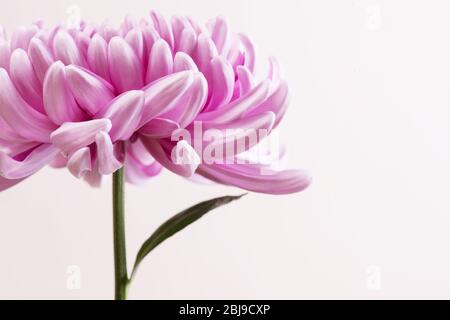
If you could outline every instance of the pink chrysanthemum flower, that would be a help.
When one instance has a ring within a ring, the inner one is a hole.
[[[263,80],[258,82],[254,76],[255,62],[255,48],[247,36],[231,32],[225,20],[219,17],[204,27],[187,17],[175,17],[169,22],[158,13],[152,12],[149,18],[136,22],[128,17],[117,30],[106,25],[96,26],[82,23],[79,29],[68,29],[62,26],[47,30],[41,23],[17,29],[9,39],[0,29],[0,191],[9,188],[49,164],[55,167],[67,167],[74,176],[83,178],[93,185],[98,185],[103,177],[124,166],[128,182],[138,182],[157,175],[163,167],[181,176],[189,178],[198,175],[215,182],[262,193],[281,194],[302,191],[311,181],[302,171],[289,170],[262,174],[267,164],[229,162],[219,163],[204,163],[192,143],[172,141],[173,133],[183,129],[193,134],[196,122],[202,122],[202,130],[215,129],[263,129],[270,132],[277,127],[285,113],[288,102],[288,85],[280,76],[276,61],[271,59],[269,75]],[[175,147],[193,161],[174,162],[172,155]],[[201,147],[207,147],[211,142],[200,141]],[[256,143],[246,143],[246,149],[250,149]],[[222,147],[228,147],[224,139]],[[239,158],[237,153],[231,160]]]

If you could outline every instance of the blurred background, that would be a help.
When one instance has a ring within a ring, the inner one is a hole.
[[[153,8],[167,15],[188,14],[204,22],[220,14],[227,16],[233,30],[249,33],[258,45],[261,73],[266,71],[265,57],[275,54],[282,63],[292,91],[292,102],[280,133],[289,150],[289,166],[310,170],[315,182],[305,193],[280,197],[253,194],[208,216],[168,241],[152,253],[142,266],[130,293],[130,299],[268,299],[359,298],[363,299],[424,298],[450,298],[450,153],[448,140],[450,136],[450,5],[448,1],[378,0],[278,0],[182,1],[45,0],[37,1],[16,0],[2,3],[0,22],[10,32],[19,26],[40,19],[52,24],[65,21],[75,8],[80,8],[83,20],[100,22],[107,19],[116,24],[128,13],[140,18]],[[63,170],[45,169],[17,186],[0,194],[0,299],[108,299],[113,297],[113,265],[110,181],[101,189],[92,189]],[[197,185],[165,172],[142,187],[127,186],[127,231],[129,261],[133,261],[140,244],[167,218],[194,203],[217,196],[239,194],[240,190],[225,187]]]

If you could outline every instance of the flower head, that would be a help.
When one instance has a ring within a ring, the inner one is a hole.
[[[84,179],[93,185],[99,185],[103,177],[125,166],[127,181],[136,183],[158,175],[163,167],[183,177],[190,178],[199,176],[215,182],[262,193],[283,194],[301,191],[309,185],[310,179],[304,172],[295,170],[279,171],[269,170],[268,164],[259,162],[252,163],[241,160],[278,126],[287,109],[288,101],[288,87],[286,81],[282,79],[275,59],[270,59],[270,73],[260,82],[255,77],[255,47],[247,36],[231,32],[225,19],[220,17],[203,26],[188,17],[173,17],[170,22],[154,11],[147,18],[137,21],[127,17],[120,27],[115,29],[105,24],[98,26],[82,23],[77,30],[60,26],[48,29],[39,23],[17,29],[9,39],[0,29],[0,191],[9,188],[49,164],[55,167],[67,167],[75,177]],[[215,161],[203,161],[204,151]],[[248,130],[265,133],[249,137]]]

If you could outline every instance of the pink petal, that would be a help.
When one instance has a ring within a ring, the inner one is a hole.
[[[49,68],[54,62],[52,55],[44,43],[40,39],[34,38],[31,42],[28,50],[28,54],[36,74],[40,82],[43,83],[45,78],[46,73]]]
[[[212,39],[214,42],[217,48],[218,52],[222,55],[226,55],[228,51],[229,41],[229,28],[226,19],[223,17],[218,17],[216,20],[212,33]]]
[[[92,170],[92,166],[90,148],[85,147],[76,151],[71,155],[67,164],[69,171],[77,178],[81,178],[88,172]]]
[[[0,115],[0,139],[10,142],[10,143],[16,141],[24,141],[25,139],[21,136],[13,129],[11,127]]]
[[[43,144],[33,150],[21,161],[16,160],[3,153],[0,153],[0,176],[7,179],[19,179],[24,178],[35,173],[49,163],[52,159],[59,152],[53,145],[49,144]]]
[[[197,44],[197,35],[193,29],[191,28],[185,28],[181,34],[181,35],[178,46],[178,52],[184,52],[190,55],[192,55],[194,52],[196,48]]]
[[[3,69],[9,70],[10,54],[10,46],[8,42],[2,39],[0,39],[0,68],[5,68]]]
[[[142,141],[144,145],[154,158],[163,166],[174,173],[187,178],[192,177],[194,174],[201,161],[198,155],[192,147],[185,141],[181,141],[171,150],[166,151],[157,140],[153,139],[143,138]]]
[[[198,38],[197,55],[196,59],[196,63],[199,68],[199,70],[203,72],[209,81],[209,74],[210,62],[214,57],[218,56],[218,52],[216,47],[213,41],[205,34],[201,34]]]
[[[236,70],[238,79],[240,94],[241,96],[246,95],[254,88],[254,79],[253,75],[248,68],[247,68],[243,66],[238,66]]]
[[[126,41],[119,37],[115,37],[110,40],[108,51],[109,68],[113,84],[120,93],[122,93],[130,90],[141,89],[144,83],[143,78],[143,68],[134,51]]]
[[[94,115],[105,108],[115,97],[114,90],[110,84],[103,79],[92,73],[77,66],[71,65],[65,68],[67,83],[73,95],[80,107],[87,111],[90,115]]]
[[[106,110],[106,112],[100,117],[110,119],[112,126],[110,134],[112,141],[123,140],[128,140],[138,128],[139,126],[143,110],[145,98],[143,91],[128,91],[115,99]]]
[[[143,145],[140,138],[133,143],[129,144],[127,151],[127,155],[125,161],[125,171],[127,182],[136,184],[140,184],[152,177],[156,176],[161,172],[163,167],[153,158]]]
[[[221,184],[238,187],[247,190],[255,192],[277,195],[297,193],[306,189],[311,183],[311,178],[306,172],[295,170],[288,170],[275,173],[271,175],[261,175],[261,166],[249,165],[215,165],[211,166],[205,165],[201,165],[198,169],[198,173],[206,178]]]
[[[53,51],[57,60],[60,60],[66,65],[74,64],[85,67],[86,66],[86,62],[76,43],[73,38],[70,34],[64,31],[60,30],[56,35],[53,42]]]
[[[266,100],[269,90],[269,82],[267,79],[257,86],[248,94],[224,107],[210,112],[200,114],[198,118],[199,121],[206,121],[227,122],[232,121],[240,117],[245,113],[257,107]]]
[[[175,73],[178,72],[190,70],[198,72],[199,71],[195,63],[189,55],[185,53],[180,51],[175,55],[174,62],[174,70],[173,70]]]
[[[155,118],[150,121],[141,128],[138,132],[148,137],[158,139],[169,137],[173,134],[173,132],[179,129],[180,125],[172,120],[161,118]]]
[[[107,133],[103,132],[99,132],[96,136],[95,140],[97,147],[97,152],[98,170],[100,174],[104,175],[108,175],[113,173],[119,169],[124,165],[117,160],[114,154],[114,148],[110,137]]]
[[[145,95],[145,103],[141,123],[143,125],[152,119],[166,112],[175,107],[186,91],[192,83],[194,78],[194,72],[190,71],[184,71],[167,76],[151,84],[144,89]]]
[[[255,68],[256,58],[256,51],[255,47],[253,43],[249,37],[243,34],[239,34],[239,37],[242,44],[245,50],[244,52],[245,54],[245,59],[244,66],[246,67],[253,73]]]
[[[153,27],[154,26],[144,26],[142,30],[143,37],[144,41],[144,56],[142,61],[144,66],[148,66],[149,58],[152,49],[154,44],[160,37],[158,33]]]
[[[99,35],[95,34],[91,40],[90,44],[88,48],[87,57],[88,63],[92,71],[107,81],[111,83],[108,60],[108,45],[106,41]]]
[[[16,49],[11,56],[10,67],[10,72],[11,78],[17,89],[27,103],[40,112],[44,113],[42,97],[42,85],[36,76],[32,65],[26,52],[22,49]]]
[[[222,57],[216,57],[212,59],[211,64],[212,81],[211,86],[212,95],[208,106],[205,111],[213,110],[217,109],[230,102],[233,95],[235,82],[235,75],[231,64]]]
[[[56,61],[49,69],[46,75],[43,88],[44,100],[44,107],[50,119],[55,123],[59,125],[65,122],[76,121],[81,121],[86,119],[86,115],[78,105],[75,100],[71,91],[70,90],[66,80],[65,68],[62,62]]]
[[[88,146],[94,142],[97,134],[100,132],[110,132],[112,125],[110,119],[98,119],[82,122],[67,122],[65,123],[51,134],[51,142],[67,155],[83,147]]]
[[[32,26],[20,27],[16,29],[11,38],[11,49],[14,50],[18,48],[21,48],[27,51],[28,50],[28,46],[31,40],[39,30],[40,29],[36,26],[34,25],[30,25]]]
[[[167,118],[179,123],[180,127],[184,128],[190,124],[197,116],[201,111],[205,105],[208,93],[208,87],[207,82],[205,78],[202,73],[194,73],[194,77],[193,81],[191,85],[184,95],[184,96],[174,108],[161,116]]]
[[[286,81],[281,81],[278,86],[272,94],[259,106],[247,114],[250,116],[268,111],[273,112],[276,116],[274,128],[278,127],[278,126],[286,112],[289,104],[289,89],[288,85]]]
[[[17,91],[7,73],[4,69],[0,69],[0,117],[21,136],[33,141],[45,142],[49,142],[49,136],[51,132],[55,127],[49,120],[48,118],[31,107],[26,102]]]
[[[156,29],[159,33],[162,39],[164,39],[169,45],[172,50],[174,47],[174,39],[172,30],[171,26],[165,18],[159,13],[155,11],[151,11],[150,14]]]
[[[158,39],[155,43],[152,48],[149,60],[146,77],[146,83],[148,84],[169,74],[173,72],[173,59],[171,50],[167,42],[162,39]]]
[[[1,192],[8,189],[24,180],[24,179],[11,180],[3,178],[0,175],[0,192]]]
[[[144,40],[142,31],[138,28],[134,28],[128,32],[125,38],[128,44],[132,47],[136,54],[136,55],[141,63],[144,59]]]

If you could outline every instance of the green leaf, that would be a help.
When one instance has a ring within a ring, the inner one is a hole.
[[[246,194],[239,196],[228,196],[214,199],[200,203],[179,213],[167,221],[158,228],[148,240],[144,242],[137,255],[134,267],[132,273],[131,278],[132,280],[140,264],[148,254],[163,242],[188,226],[203,217],[207,213],[217,208],[230,203],[231,202],[238,200]]]

